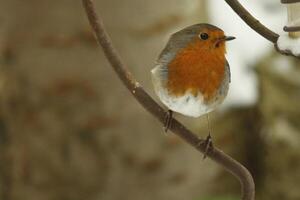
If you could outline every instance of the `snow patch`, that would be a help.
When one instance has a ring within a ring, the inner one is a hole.
[[[298,56],[300,56],[300,38],[292,38],[287,35],[280,35],[279,39],[278,37],[277,45],[280,50],[285,51],[290,51],[293,55]]]

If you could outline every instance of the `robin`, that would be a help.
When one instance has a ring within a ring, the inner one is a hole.
[[[206,114],[208,120],[208,113],[214,110],[223,101],[227,94],[230,81],[230,72],[229,65],[225,57],[226,49],[225,42],[236,38],[229,36],[225,36],[223,31],[219,28],[210,24],[206,24],[202,23],[193,25],[185,28],[171,35],[171,36],[166,46],[160,54],[155,66],[152,70],[152,78],[155,91],[157,95],[164,105],[168,107],[169,111],[166,116],[165,127],[166,133],[171,124],[172,116],[173,111],[192,117],[199,117]],[[211,141],[210,133],[205,141]]]

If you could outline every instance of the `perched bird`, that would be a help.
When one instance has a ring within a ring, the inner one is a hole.
[[[227,94],[230,81],[230,72],[229,65],[225,57],[226,50],[224,42],[235,39],[235,37],[229,36],[225,36],[223,31],[218,27],[208,24],[196,24],[185,28],[173,34],[170,38],[166,46],[160,54],[155,66],[152,70],[152,79],[155,91],[157,95],[164,105],[168,107],[170,113],[165,125],[165,132],[169,127],[172,116],[172,110],[187,116],[198,117],[208,113],[215,109],[223,101]]]

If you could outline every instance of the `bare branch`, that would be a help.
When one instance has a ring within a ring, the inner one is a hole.
[[[94,5],[92,0],[82,0],[87,15],[90,23],[95,33],[96,37],[104,52],[111,65],[125,86],[130,90],[132,94],[141,105],[162,123],[164,122],[164,118],[166,113],[144,90],[141,86],[134,78],[127,68],[114,48],[108,35],[104,28],[102,20],[97,16]],[[255,192],[255,187],[253,179],[250,173],[245,167],[235,160],[227,155],[217,148],[213,148],[212,150],[208,152],[207,156],[222,166],[239,180],[241,184],[242,196],[242,200],[254,200]],[[191,132],[179,122],[174,119],[171,125],[170,130],[181,138],[188,143],[193,146],[202,153],[206,150],[202,139],[199,139],[196,135]]]
[[[272,43],[276,43],[279,36],[278,34],[272,31],[266,27],[262,24],[247,11],[237,0],[225,0],[230,7],[241,17],[243,21],[247,24],[254,30],[266,39],[272,42]]]

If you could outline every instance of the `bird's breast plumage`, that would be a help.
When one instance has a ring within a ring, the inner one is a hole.
[[[197,91],[194,87],[186,87],[193,89],[188,89],[181,93],[176,95],[174,95],[168,87],[168,80],[169,72],[166,67],[166,66],[158,64],[152,71],[152,80],[154,87],[155,91],[157,95],[163,103],[165,105],[171,110],[178,112],[187,116],[198,117],[212,111],[221,103],[222,103],[227,94],[229,86],[230,80],[230,71],[228,63],[226,61],[224,68],[224,74],[221,82],[218,88],[215,92],[215,94],[211,96],[209,102],[200,89]],[[208,91],[211,89],[207,89]]]
[[[212,100],[216,94],[221,85],[224,78],[226,67],[226,60],[224,54],[225,49],[221,47],[216,52],[215,48],[213,51],[208,49],[199,48],[199,44],[195,41],[185,48],[179,51],[176,55],[167,65],[168,77],[166,86],[168,89],[170,94],[175,96],[179,96],[183,95],[186,91],[190,91],[195,97],[199,93],[201,93],[204,99],[204,101],[208,102]]]

